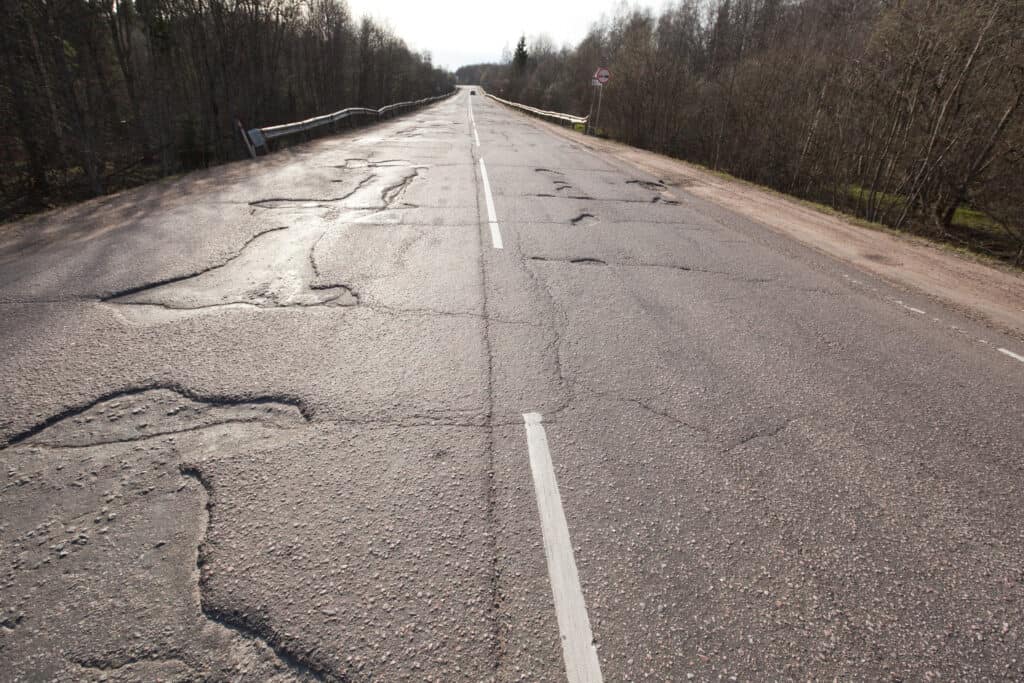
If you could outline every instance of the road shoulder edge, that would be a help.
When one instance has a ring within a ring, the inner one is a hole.
[[[684,161],[615,141],[585,136],[554,124],[523,116],[529,123],[566,139],[593,153],[611,158],[659,178],[682,191],[708,201],[812,249],[900,287],[919,292],[999,331],[1024,341],[1024,275],[945,249],[923,239],[857,225],[855,220],[760,186],[712,172]]]

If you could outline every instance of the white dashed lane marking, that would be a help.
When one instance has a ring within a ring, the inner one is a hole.
[[[469,116],[471,124],[473,134],[475,141],[476,146],[479,147],[480,146],[480,142],[477,130],[475,123],[475,118],[473,113],[472,102],[472,96],[467,96]]]
[[[502,239],[499,227],[488,177],[484,161],[481,157],[479,161],[484,190],[486,207],[488,215],[488,219],[493,247],[497,249],[503,249]]]
[[[570,538],[541,415],[537,413],[525,413],[524,417],[531,468],[541,524],[544,548],[559,628],[568,683],[601,683],[603,679],[577,570]]]
[[[886,297],[887,300],[908,311],[921,315],[929,315],[924,310],[910,306],[901,300]],[[997,348],[996,350],[1007,356],[1024,363],[1024,356],[1004,348]],[[970,336],[967,331],[955,325],[950,324],[949,328],[962,335]],[[984,339],[976,339],[976,342],[987,346],[991,346],[990,342]],[[931,317],[931,321],[940,325],[944,324],[940,318]],[[852,282],[858,284],[862,283],[845,275],[843,277]]]

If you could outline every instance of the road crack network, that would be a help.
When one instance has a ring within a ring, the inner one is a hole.
[[[5,439],[0,445],[0,449],[26,442],[38,445],[62,448],[124,442],[226,423],[257,422],[273,422],[277,424],[308,422],[312,412],[301,400],[286,396],[261,396],[257,397],[202,395],[174,383],[153,383],[108,392],[87,403],[69,407]],[[119,421],[127,410],[139,409],[137,415],[148,415],[152,406],[156,406],[153,418],[146,417],[146,427],[140,430],[139,422]],[[92,424],[110,423],[105,429],[108,435],[97,435],[97,427]],[[186,426],[181,423],[186,417],[195,424]],[[41,437],[52,428],[50,440]],[[160,406],[173,406],[161,414]]]
[[[207,536],[212,522],[215,505],[214,488],[199,468],[191,465],[181,465],[179,469],[182,475],[197,482],[203,492],[203,505],[205,520],[196,553],[196,581],[201,612],[210,621],[237,634],[243,638],[255,640],[272,650],[282,664],[300,680],[328,681],[341,683],[350,680],[347,676],[336,674],[329,665],[318,661],[316,657],[298,653],[297,644],[285,639],[263,618],[255,617],[250,613],[225,607],[209,600],[207,588],[209,559]]]
[[[134,294],[198,277],[206,273],[225,267],[238,258],[257,240],[271,233],[288,229],[290,226],[276,226],[256,233],[245,241],[236,253],[217,263],[201,269],[185,274],[126,288],[100,296],[100,302],[114,301]]]
[[[308,424],[308,411],[300,401],[278,396],[240,397],[202,397],[174,385],[153,385],[108,393],[84,405],[70,407],[7,439],[3,448],[22,446],[66,451],[72,449],[147,440],[158,436],[175,435],[236,423],[282,428]],[[214,487],[198,465],[178,464],[182,476],[198,482],[203,493],[205,518],[196,550],[196,574],[197,606],[205,618],[268,651],[298,680],[347,681],[347,677],[339,674],[307,652],[301,652],[296,642],[282,636],[263,619],[217,603],[209,598],[204,573],[210,562],[207,536],[211,527],[215,498]],[[105,671],[115,671],[134,664],[179,662],[197,674],[192,657],[185,658],[184,649],[154,650],[144,647],[100,656],[72,657],[71,662],[83,668]],[[91,517],[94,513],[87,513],[79,517]]]
[[[111,304],[155,307],[175,311],[200,311],[240,305],[258,308],[273,308],[327,306],[353,306],[359,304],[359,296],[352,286],[342,283],[323,283],[318,281],[322,276],[313,252],[326,229],[312,223],[266,231],[248,241],[239,252],[223,262],[197,272],[127,289],[100,300]]]
[[[352,197],[379,176],[371,173],[359,180],[352,190],[338,197],[320,198],[297,198],[281,197],[261,199],[249,202],[251,207],[268,209],[291,208],[316,208],[344,201]]]

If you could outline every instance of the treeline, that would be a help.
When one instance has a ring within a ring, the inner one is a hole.
[[[503,64],[475,65],[457,73],[463,83],[475,76],[485,88],[508,98],[541,107],[586,115],[591,103],[590,77],[598,65],[610,67],[612,78],[604,93],[601,127],[605,133],[629,143],[690,160],[875,221],[981,251],[1022,265],[1024,250],[1024,1],[1010,0],[683,0],[659,13],[627,8],[595,25],[579,46],[557,49],[544,39],[529,41],[525,63],[509,55]]]
[[[414,53],[388,29],[368,19],[354,20],[344,0],[0,0],[0,121],[0,178],[3,194],[0,218],[25,213],[61,201],[96,195],[159,176],[219,163],[243,155],[235,119],[250,127],[282,123],[351,106],[371,107],[444,93],[453,87],[454,76],[433,66],[429,55]]]

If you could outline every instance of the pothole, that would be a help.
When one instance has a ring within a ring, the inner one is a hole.
[[[541,256],[531,256],[528,260],[543,262],[567,263],[575,265],[608,265],[606,261],[592,257],[581,257],[569,259],[552,258]]]
[[[369,168],[383,168],[411,166],[409,162],[399,159],[394,159],[374,160],[366,158],[346,158],[344,164],[332,166],[335,168],[347,170]]]
[[[570,219],[570,223],[575,226],[582,227],[588,227],[597,224],[599,221],[594,215],[588,212],[583,212]]]
[[[251,207],[263,209],[306,209],[333,208],[337,205],[346,202],[357,204],[367,195],[372,196],[364,189],[379,177],[374,173],[370,173],[361,178],[349,192],[337,197],[315,198],[302,198],[282,197],[262,199],[250,202]],[[348,183],[351,179],[343,178],[330,181],[334,183]]]
[[[637,185],[646,189],[651,190],[658,191],[666,189],[666,185],[660,181],[649,181],[632,179],[625,182],[629,184]]]
[[[233,306],[246,306],[264,309],[273,308],[321,306],[353,306],[358,304],[358,294],[345,284],[319,282],[312,250],[325,228],[314,223],[268,231],[251,240],[239,254],[223,263],[191,275],[137,288],[106,298],[107,303],[128,307],[153,307],[167,311],[190,312]],[[152,314],[160,317],[159,309]]]
[[[581,201],[593,201],[594,197],[587,195],[559,195],[548,193],[535,193],[529,196],[540,198],[544,198],[567,199]]]
[[[375,161],[359,158],[351,158],[335,168],[346,170],[365,171],[351,190],[339,196],[319,197],[274,197],[255,200],[248,204],[254,208],[268,210],[307,210],[330,209],[369,210],[390,208],[399,195],[428,167],[421,165],[413,166],[401,160],[389,160]],[[336,183],[348,183],[353,179],[343,177],[329,182]],[[400,188],[400,192],[394,192],[395,188]]]
[[[152,387],[113,393],[86,405],[68,409],[8,439],[7,444],[43,445],[56,448],[76,448],[104,444],[129,442],[161,435],[190,431],[221,424],[259,422],[265,425],[283,428],[303,425],[307,421],[296,401],[269,397],[246,401],[225,398],[204,400],[172,387]]]
[[[397,180],[386,186],[381,190],[381,199],[386,207],[391,207],[419,175],[420,167],[414,167],[408,170],[411,171],[403,175]]]
[[[556,193],[555,194],[548,192],[535,193],[531,196],[542,198],[551,198],[568,199],[584,201],[593,200],[591,196],[579,193],[573,184],[565,180],[562,173],[543,168],[536,168],[535,171],[548,174],[554,176],[552,180],[552,185]]]
[[[651,198],[651,203],[654,204],[659,203],[671,206],[676,206],[681,204],[678,200],[672,199],[665,196],[657,195]]]
[[[650,199],[650,203],[655,204],[663,204],[673,206],[682,204],[669,192],[667,184],[662,180],[652,181],[633,179],[625,181],[627,185],[634,185],[659,193]]]
[[[214,503],[210,484],[198,466],[181,462],[186,451],[203,463],[214,451],[197,447],[204,441],[170,436],[214,427],[222,445],[244,437],[248,430],[304,427],[308,422],[297,402],[286,397],[200,398],[173,386],[154,386],[117,392],[55,415],[6,442],[11,449],[10,466],[24,474],[21,485],[5,492],[10,507],[19,511],[15,525],[0,525],[0,544],[18,552],[5,577],[24,610],[34,619],[31,637],[4,643],[20,655],[11,666],[29,664],[33,638],[60,639],[62,656],[80,667],[120,680],[164,680],[170,663],[190,680],[207,680],[231,670],[244,671],[249,680],[281,680],[283,672],[291,680],[338,680],[344,678],[301,647],[297,639],[280,635],[270,624],[237,617],[243,611],[230,603],[211,604],[204,581],[210,572],[205,562]],[[86,614],[107,625],[104,629],[67,629]],[[168,623],[188,626],[172,634],[165,628]],[[193,504],[202,502],[206,514],[197,515]],[[139,633],[164,634],[147,641]],[[158,594],[163,600],[147,601],[144,596]],[[190,558],[196,570],[182,571]],[[104,446],[86,453],[76,449]],[[42,593],[28,587],[47,585]],[[199,483],[198,501],[192,479]]]

